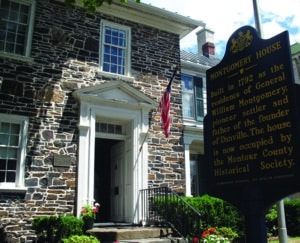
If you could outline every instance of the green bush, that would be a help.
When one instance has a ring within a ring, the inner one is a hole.
[[[82,219],[77,218],[73,216],[42,216],[34,219],[32,223],[32,227],[36,233],[38,238],[38,242],[56,243],[61,242],[62,238],[66,238],[72,235],[83,235],[82,227],[83,229],[83,223]]]
[[[181,202],[171,197],[163,201],[163,198],[157,197],[153,199],[154,207],[156,211],[174,225],[178,229],[181,225],[185,225],[190,224],[187,228],[190,232],[180,232],[187,236],[193,237],[196,236],[200,236],[201,232],[211,227],[224,228],[225,226],[228,230],[227,233],[230,234],[229,229],[232,233],[231,237],[236,238],[236,232],[240,237],[244,237],[244,221],[243,216],[239,213],[235,207],[223,200],[206,195],[199,197],[182,197],[182,199],[186,201],[201,214],[201,219],[200,223],[193,221],[193,212],[185,208],[177,203]]]
[[[287,231],[289,236],[300,236],[300,200],[298,199],[294,199],[292,200],[286,200],[284,203],[286,223]]]
[[[63,239],[62,242],[65,243],[97,243],[101,242],[94,236],[80,235],[74,235],[68,238]]]
[[[242,214],[233,206],[229,203],[221,199],[213,197],[208,195],[205,195],[200,197],[184,197],[184,199],[196,209],[200,212],[201,218],[202,230],[207,228],[214,227],[220,228],[223,227],[230,228],[232,231],[237,233],[240,237],[244,237],[244,218]]]
[[[153,209],[161,216],[168,221],[169,224],[172,224],[172,226],[175,230],[176,233],[181,232],[177,235],[189,236],[187,235],[199,235],[201,232],[201,222],[199,217],[197,217],[191,209],[187,207],[185,203],[177,198],[172,196],[168,197],[163,197],[157,196],[152,199]]]

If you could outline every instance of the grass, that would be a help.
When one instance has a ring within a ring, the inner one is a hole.
[[[288,237],[288,243],[300,243],[300,237]],[[269,243],[279,243],[279,239],[277,237],[273,239],[269,239],[268,242]]]

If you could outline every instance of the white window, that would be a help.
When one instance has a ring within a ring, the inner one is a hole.
[[[100,38],[101,42],[100,43],[100,67],[102,71],[116,74],[121,75],[129,76],[130,64],[130,59],[131,31],[129,27],[124,26],[120,25],[110,22],[106,21],[101,22]]]
[[[15,188],[19,188],[24,186],[25,157],[27,139],[28,119],[25,117],[13,115],[0,114],[0,119],[0,189]]]
[[[204,116],[204,108],[203,87],[203,82],[202,78],[192,76],[188,75],[182,74],[181,78],[182,82],[182,97],[183,113],[183,117],[185,118],[194,119],[200,121],[202,121]]]
[[[0,0],[0,53],[10,54],[15,55],[28,57],[30,56],[33,25],[35,6],[35,0]]]

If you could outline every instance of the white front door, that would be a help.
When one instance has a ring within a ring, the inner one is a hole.
[[[111,206],[112,220],[115,221],[123,221],[124,219],[124,165],[125,161],[124,154],[124,142],[120,142],[112,146],[111,151]]]

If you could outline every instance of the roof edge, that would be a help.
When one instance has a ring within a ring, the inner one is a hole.
[[[181,39],[190,33],[194,30],[200,27],[204,28],[206,25],[203,21],[194,19],[160,8],[154,6],[150,4],[140,3],[136,3],[135,0],[130,0],[126,3],[122,3],[118,0],[113,0],[112,4],[105,3],[100,7],[96,8],[96,12],[120,18],[139,23],[165,31],[173,33],[179,35],[180,39]],[[82,7],[82,0],[76,0],[76,6]],[[64,2],[64,0],[56,0],[59,2]]]

